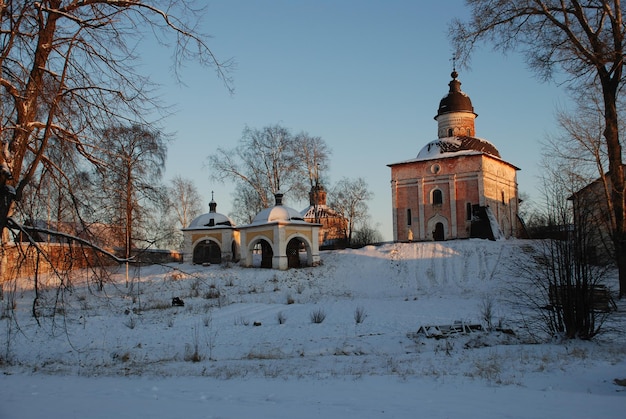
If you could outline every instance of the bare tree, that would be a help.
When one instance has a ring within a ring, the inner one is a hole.
[[[611,187],[609,205],[612,209],[611,220],[616,259],[619,271],[620,297],[626,294],[626,200],[624,171],[619,131],[618,102],[623,85],[624,45],[626,30],[623,20],[623,12],[620,0],[602,0],[587,2],[576,0],[532,0],[497,2],[486,0],[468,0],[472,15],[469,22],[453,21],[450,28],[452,38],[462,62],[466,62],[474,46],[481,41],[491,42],[496,49],[504,51],[515,49],[521,50],[531,68],[544,80],[552,79],[557,69],[563,71],[572,90],[577,91],[598,87],[601,93],[604,124],[603,137],[606,148]]]
[[[367,201],[373,198],[373,193],[369,190],[365,181],[363,178],[350,179],[348,178],[342,178],[331,191],[329,199],[329,206],[346,219],[346,225],[345,238],[349,247],[352,243],[352,238],[356,225],[367,220],[368,212]]]
[[[97,171],[100,179],[101,202],[110,202],[110,205],[103,205],[107,223],[119,232],[120,240],[118,244],[124,248],[124,257],[128,259],[137,239],[148,240],[138,232],[145,223],[145,218],[150,216],[150,203],[157,203],[162,199],[160,181],[167,153],[167,146],[161,134],[137,125],[111,127],[103,130],[102,145],[95,157],[102,161]]]
[[[21,201],[16,203],[16,213],[18,217],[29,222],[31,226],[40,225],[49,229],[62,231],[68,234],[78,234],[86,230],[86,216],[93,212],[92,204],[94,204],[92,178],[80,160],[75,149],[55,138],[51,138],[48,154],[49,159],[44,161],[33,177],[32,181],[24,188]]]
[[[230,216],[234,219],[237,224],[244,224],[251,223],[257,214],[266,207],[260,199],[256,190],[250,185],[246,183],[240,183],[235,188],[233,193],[232,210]]]
[[[296,146],[295,153],[297,158],[305,168],[310,188],[321,182],[324,173],[328,170],[328,163],[331,153],[330,149],[322,138],[311,136],[307,132],[302,132],[295,137]]]
[[[232,150],[219,148],[215,154],[209,156],[207,164],[213,178],[219,181],[232,180],[238,186],[234,196],[243,205],[234,205],[234,208],[266,208],[273,205],[274,194],[280,191],[296,200],[305,198],[308,191],[306,181],[317,175],[318,166],[325,167],[328,153],[325,144],[319,137],[311,137],[306,134],[295,136],[286,128],[280,125],[272,125],[259,129],[245,128],[238,146]],[[236,219],[248,218],[244,215]]]
[[[164,202],[166,204],[164,210],[164,216],[161,223],[161,227],[165,226],[168,231],[166,231],[166,238],[162,241],[170,246],[180,248],[183,238],[181,229],[188,227],[192,220],[202,212],[202,198],[196,186],[192,180],[176,175],[170,182]]]
[[[520,264],[518,273],[521,280],[515,286],[513,292],[518,304],[528,306],[534,310],[534,317],[527,320],[536,331],[542,330],[550,336],[561,335],[569,339],[573,338],[590,339],[598,334],[610,311],[610,296],[605,286],[605,280],[608,270],[606,265],[596,263],[596,256],[593,251],[594,231],[594,201],[588,202],[589,196],[571,193],[580,186],[579,176],[568,166],[573,163],[569,161],[554,162],[552,158],[547,164],[547,176],[544,180],[545,218],[552,234],[551,238],[539,241],[535,247],[526,251],[532,256],[529,260]]]
[[[583,198],[585,207],[593,210],[585,220],[595,225],[592,235],[596,237],[597,244],[603,246],[604,261],[617,260],[614,244],[615,240],[612,220],[614,211],[611,196],[611,178],[607,172],[608,160],[607,147],[603,137],[604,125],[604,119],[602,113],[602,102],[596,91],[586,90],[579,95],[576,100],[577,108],[570,112],[562,111],[558,113],[558,121],[562,132],[550,138],[546,146],[547,152],[551,157],[551,164],[554,165],[555,159],[561,162],[562,170],[568,171],[569,175],[580,189],[571,191],[573,203]]]
[[[12,217],[16,203],[22,199],[25,189],[29,185],[44,162],[61,178],[66,177],[49,152],[53,139],[74,149],[87,162],[98,167],[102,162],[95,157],[95,151],[100,147],[99,135],[103,127],[119,124],[121,120],[146,124],[146,116],[160,109],[153,95],[154,84],[136,71],[138,43],[145,34],[155,36],[164,47],[170,40],[173,48],[173,68],[177,75],[179,66],[188,59],[197,59],[201,64],[213,67],[230,89],[230,82],[227,72],[229,64],[218,61],[208,46],[207,36],[197,31],[197,20],[202,14],[201,8],[194,8],[191,1],[181,0],[164,1],[161,9],[152,2],[108,0],[45,0],[37,1],[5,0],[0,2],[0,64],[2,71],[0,78],[0,228],[0,277],[4,278],[6,266],[6,245],[9,239],[7,227],[20,228],[19,222]]]
[[[328,162],[331,152],[324,140],[320,137],[311,137],[308,133],[302,132],[296,136],[296,142],[297,146],[295,151],[298,159],[306,169],[307,174],[311,191],[316,194],[319,193],[319,188],[323,188],[323,176],[326,172],[328,168]],[[315,216],[314,222],[319,222],[318,200],[316,196],[312,201],[314,208],[313,212]]]
[[[354,231],[352,240],[351,245],[355,247],[360,247],[365,246],[371,244],[380,243],[382,240],[382,236],[379,230],[372,226],[368,216],[365,220],[361,220]]]
[[[176,176],[171,180],[169,190],[169,195],[172,206],[176,214],[178,225],[181,228],[187,227],[192,220],[202,212],[202,198],[196,186],[192,180],[183,178],[180,176]]]

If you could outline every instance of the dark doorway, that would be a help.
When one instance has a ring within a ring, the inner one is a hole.
[[[439,222],[435,224],[435,229],[433,233],[433,239],[436,241],[442,241],[445,239],[444,232],[444,226],[441,222]]]
[[[214,264],[221,264],[221,251],[220,247],[217,243],[208,240],[200,243],[194,248],[193,257],[193,264],[203,264],[207,263]]]
[[[301,267],[300,258],[300,250],[303,244],[301,240],[295,238],[291,239],[287,245],[286,252],[287,252],[288,266],[290,268],[297,268]]]
[[[260,240],[261,250],[261,268],[267,268],[272,269],[273,251],[271,245],[266,241],[262,240],[261,242]]]
[[[237,252],[238,251],[236,243],[233,241],[231,245],[231,260],[234,262],[238,262],[239,260],[239,256]]]

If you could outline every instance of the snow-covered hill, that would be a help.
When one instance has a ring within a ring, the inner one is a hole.
[[[221,265],[205,267],[182,264],[131,269],[128,287],[123,269],[99,292],[86,274],[73,280],[72,292],[59,293],[51,285],[44,293],[42,313],[57,312],[55,317],[40,317],[41,327],[31,316],[33,294],[26,279],[15,289],[16,319],[5,313],[0,330],[6,340],[0,358],[4,374],[0,380],[0,418],[34,417],[63,398],[76,417],[164,417],[174,417],[175,408],[184,408],[186,417],[413,417],[423,408],[429,417],[620,417],[626,402],[626,389],[613,383],[614,378],[626,378],[626,348],[624,304],[609,325],[613,331],[595,341],[531,344],[520,320],[531,313],[521,312],[510,290],[522,281],[517,274],[532,242],[468,240],[436,243],[387,244],[355,250],[322,252],[322,266],[281,272]],[[493,321],[517,332],[513,335],[497,331],[472,333],[438,340],[415,335],[420,326],[459,323],[485,324],[485,304],[492,305]],[[184,299],[185,306],[171,307],[173,297]],[[114,403],[124,403],[124,410],[112,409]],[[312,322],[314,316],[325,317],[321,323]],[[452,402],[461,398],[465,405]]]

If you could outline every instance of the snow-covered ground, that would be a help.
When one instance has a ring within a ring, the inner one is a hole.
[[[87,273],[73,280],[72,291],[58,294],[55,286],[44,287],[39,327],[32,315],[33,291],[21,282],[13,293],[5,291],[4,307],[14,297],[16,318],[3,308],[0,330],[4,339],[0,354],[0,418],[302,418],[503,418],[622,418],[626,409],[626,387],[617,385],[614,379],[626,379],[626,303],[619,301],[617,310],[606,325],[608,331],[592,342],[575,341],[534,343],[522,325],[533,313],[522,311],[510,289],[522,282],[517,265],[526,258],[532,242],[468,240],[435,243],[389,244],[356,250],[322,252],[322,266],[281,272],[232,266],[196,266],[184,264],[144,267],[130,271],[128,287],[123,268],[99,292]],[[415,334],[420,326],[462,323],[485,325],[485,306],[492,305],[492,322],[514,332],[477,332],[434,340]],[[183,298],[185,306],[171,307],[173,297]],[[312,322],[314,316],[325,317],[321,323]],[[609,285],[616,290],[614,277]]]

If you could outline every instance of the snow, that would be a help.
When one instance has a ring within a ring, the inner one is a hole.
[[[467,137],[458,137],[444,137],[430,142],[423,147],[415,158],[392,164],[388,166],[424,161],[462,156],[476,155],[485,154],[485,151],[481,151],[480,149],[464,148],[462,138],[469,138]],[[476,137],[470,137],[475,141],[482,145],[494,150],[497,150],[491,142],[485,139]],[[489,154],[494,158],[501,160],[499,156]]]
[[[519,240],[467,240],[446,242],[393,244],[321,253],[322,266],[286,271],[220,266],[197,266],[185,264],[145,266],[132,272],[128,288],[122,268],[99,292],[91,280],[90,289],[85,286],[86,273],[73,279],[73,292],[62,294],[55,318],[40,316],[41,327],[30,317],[33,295],[28,278],[15,285],[15,323],[7,310],[0,323],[0,333],[6,338],[0,354],[0,418],[39,418],[43,416],[77,418],[320,418],[474,418],[557,418],[622,417],[626,402],[626,389],[613,381],[626,378],[626,305],[621,300],[603,335],[591,342],[549,340],[537,345],[527,336],[521,320],[531,314],[520,311],[510,291],[512,283],[519,284],[517,264],[529,257],[527,250],[534,242]],[[484,324],[482,304],[492,301],[495,321],[516,332],[514,336],[501,331],[479,332],[436,340],[414,335],[421,325],[444,325],[459,321]],[[43,293],[44,305],[50,305],[57,291],[51,282]],[[318,309],[327,316],[321,324],[312,323],[311,314]],[[367,314],[362,324],[355,321],[357,307]],[[172,297],[183,298],[185,307],[171,307]],[[12,296],[5,285],[5,306]],[[612,276],[610,286],[618,286]]]

